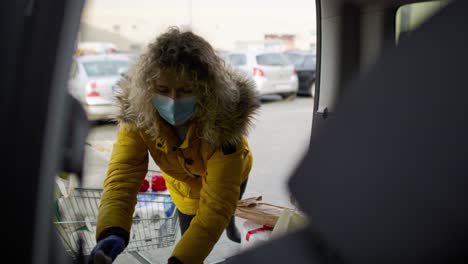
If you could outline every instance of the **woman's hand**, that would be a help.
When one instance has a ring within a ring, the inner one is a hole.
[[[89,264],[103,264],[112,263],[119,254],[122,253],[125,248],[125,241],[122,237],[115,235],[111,235],[99,241],[93,249],[90,255]]]

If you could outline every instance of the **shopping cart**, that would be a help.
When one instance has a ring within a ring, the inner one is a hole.
[[[150,191],[137,193],[137,203],[133,217],[133,222],[130,235],[130,241],[124,252],[128,252],[142,263],[150,263],[139,252],[153,248],[160,248],[172,246],[175,242],[178,228],[178,214],[176,213],[175,206],[168,192],[152,192],[150,188]],[[102,189],[78,188],[73,188],[70,192],[63,195],[56,200],[56,208],[54,218],[54,223],[65,247],[68,252],[75,261],[80,257],[80,249],[83,255],[89,255],[95,245],[96,223],[98,209],[101,197]],[[146,178],[150,183],[152,176],[158,171],[148,171]]]

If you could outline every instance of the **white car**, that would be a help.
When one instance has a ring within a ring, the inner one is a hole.
[[[122,73],[126,71],[132,62],[128,56],[116,54],[102,54],[100,55],[89,55],[77,56],[73,59],[68,87],[70,94],[79,100],[86,111],[89,120],[102,120],[114,118],[118,110],[114,103],[114,97],[116,89],[116,84]]]
[[[238,69],[249,77],[253,79],[256,84],[257,89],[260,95],[279,94],[286,98],[293,98],[296,96],[298,89],[298,78],[294,66],[283,53],[272,51],[233,51],[224,55],[224,58],[227,63]]]
[[[89,53],[99,54],[114,53],[120,50],[118,48],[114,43],[108,42],[81,42],[77,44],[76,54],[82,55],[83,54],[91,54]]]

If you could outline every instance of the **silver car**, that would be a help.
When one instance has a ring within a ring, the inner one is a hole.
[[[117,54],[102,54],[98,55],[91,55],[77,56],[73,59],[68,87],[71,94],[81,102],[87,113],[89,120],[101,120],[114,118],[117,110],[113,102],[114,94],[117,87],[115,86],[122,73],[126,71],[132,62],[129,56]]]
[[[293,65],[284,54],[274,51],[233,51],[224,55],[224,58],[227,63],[238,69],[249,77],[253,79],[260,95],[279,94],[286,98],[293,98],[296,96],[298,89],[298,79]]]

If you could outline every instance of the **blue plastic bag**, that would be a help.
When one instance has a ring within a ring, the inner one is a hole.
[[[170,196],[167,196],[164,200],[164,208],[166,216],[167,217],[171,217],[173,214],[175,209],[175,205],[172,200]]]

